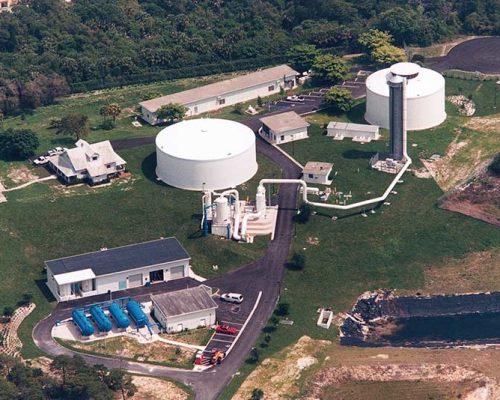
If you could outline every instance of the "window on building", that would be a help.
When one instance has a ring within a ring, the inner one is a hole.
[[[198,113],[198,106],[194,106],[194,113]]]
[[[92,160],[94,161],[98,160],[99,156],[96,154],[92,156]]]
[[[283,141],[285,140],[285,136],[283,135],[281,135],[280,140]]]
[[[308,177],[312,179],[313,177],[314,179],[314,175],[312,174],[308,174]]]
[[[274,85],[270,85],[269,87],[268,85],[268,91],[271,92],[275,90],[275,86]]]
[[[225,104],[226,100],[227,99],[221,98],[219,99],[218,100],[218,104],[221,105]]]

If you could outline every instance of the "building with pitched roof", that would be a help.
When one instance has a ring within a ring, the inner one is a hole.
[[[116,176],[121,172],[125,170],[126,162],[114,150],[109,140],[91,144],[81,139],[76,142],[76,147],[71,149],[66,149],[63,153],[54,155],[49,158],[49,165],[62,180],[69,184],[88,181],[91,185],[110,181],[109,179]]]
[[[92,252],[84,254],[51,260],[45,262],[47,274],[47,285],[57,301],[64,301],[118,291],[163,281],[178,279],[188,276],[190,256],[175,237],[171,237],[146,242]]]
[[[275,66],[230,79],[145,101],[140,103],[142,119],[152,125],[165,122],[157,118],[156,113],[161,107],[172,103],[183,104],[188,110],[186,116],[193,116],[257,98],[279,93],[281,88],[288,90],[296,87],[296,77],[300,74],[287,65]]]
[[[166,332],[180,332],[187,329],[194,329],[214,325],[216,321],[216,310],[218,306],[211,296],[212,289],[204,284],[200,286],[151,296],[154,316]]]
[[[287,112],[261,118],[260,120],[262,124],[260,131],[261,136],[270,143],[279,144],[308,138],[308,134],[307,130],[310,124],[306,120],[301,117],[294,111]]]

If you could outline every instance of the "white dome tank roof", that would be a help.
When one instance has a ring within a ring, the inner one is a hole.
[[[406,88],[406,97],[407,99],[430,96],[445,85],[445,81],[442,75],[437,72],[426,68],[422,68],[415,64],[409,63],[399,63],[389,68],[380,70],[370,75],[366,81],[366,86],[370,91],[383,96],[389,96],[389,89],[387,83],[393,73],[393,67],[394,69],[395,75],[406,77],[408,73],[415,73],[415,69],[409,68],[406,66],[400,66],[400,64],[406,64],[415,65],[420,69],[416,77],[409,79]]]
[[[255,135],[250,128],[240,123],[228,120],[218,119],[195,119],[180,122],[165,128],[157,135],[156,140],[157,166],[155,171],[159,179],[172,186],[188,190],[217,190],[231,188],[241,184],[253,177],[257,170]]]
[[[402,77],[411,77],[415,76],[419,74],[421,70],[421,68],[418,64],[407,62],[401,62],[393,65],[389,68],[391,73]]]
[[[413,63],[404,62],[395,64],[390,67],[375,72],[366,79],[366,107],[365,120],[371,124],[384,128],[389,129],[389,83],[394,84],[406,79],[405,91],[406,107],[406,122],[407,130],[420,130],[432,128],[440,124],[446,119],[445,104],[445,80],[441,74]]]
[[[188,160],[218,160],[237,155],[243,152],[255,143],[255,136],[252,130],[243,124],[228,120],[207,118],[183,121],[170,126],[162,130],[156,137],[156,146],[160,149],[168,152],[170,156]]]

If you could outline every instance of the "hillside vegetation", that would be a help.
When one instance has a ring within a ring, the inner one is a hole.
[[[59,0],[21,0],[21,4],[10,13],[0,14],[0,110],[6,113],[32,108],[38,102],[43,104],[66,92],[60,81],[61,77],[66,80],[73,91],[141,82],[207,74],[240,69],[249,69],[286,60],[286,52],[293,44],[308,43],[324,49],[356,50],[356,40],[361,33],[373,27],[388,31],[393,35],[397,45],[407,44],[426,45],[460,34],[498,34],[500,30],[499,6],[496,0],[475,0],[463,1],[451,0],[408,2],[392,0],[242,0],[235,1],[211,0],[75,0],[70,3]],[[19,90],[28,99],[22,104],[16,104]]]

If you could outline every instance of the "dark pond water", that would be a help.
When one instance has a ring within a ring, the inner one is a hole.
[[[398,329],[393,334],[382,337],[387,341],[395,343],[399,342],[442,341],[470,341],[490,339],[500,339],[500,313],[483,313],[479,314],[474,314],[454,315],[430,317],[421,317],[399,318],[395,319]]]

